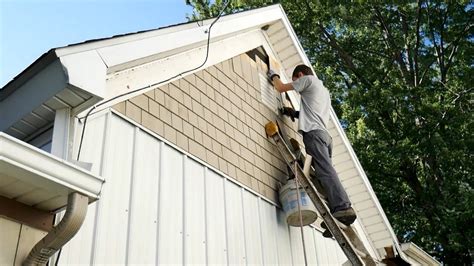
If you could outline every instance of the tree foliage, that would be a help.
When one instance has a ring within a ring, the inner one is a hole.
[[[473,154],[474,131],[472,110],[473,96],[473,3],[430,1],[406,2],[401,4],[358,1],[350,4],[340,1],[283,0],[279,1],[241,0],[231,2],[226,13],[264,6],[278,1],[283,7],[316,72],[332,93],[334,107],[370,180],[373,187],[397,234],[402,241],[411,241],[449,265],[472,264],[474,231]],[[224,4],[218,0],[211,4],[208,0],[187,0],[187,4],[194,6],[194,13],[188,17],[195,20],[215,16]]]

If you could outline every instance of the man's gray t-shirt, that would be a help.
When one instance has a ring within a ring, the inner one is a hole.
[[[292,83],[293,88],[301,95],[301,99],[299,119],[299,131],[307,132],[318,129],[326,130],[328,124],[331,104],[330,95],[328,91],[317,77],[312,75],[306,75],[301,77]]]

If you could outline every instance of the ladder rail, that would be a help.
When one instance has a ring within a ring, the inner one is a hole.
[[[329,210],[310,179],[303,171],[300,165],[293,166],[297,158],[293,154],[290,149],[281,136],[276,125],[274,125],[274,130],[269,132],[267,128],[267,134],[275,143],[280,153],[291,170],[296,177],[298,181],[303,187],[312,201],[321,217],[324,221],[352,265],[377,265],[368,252],[356,233],[351,226],[344,226],[331,215]]]

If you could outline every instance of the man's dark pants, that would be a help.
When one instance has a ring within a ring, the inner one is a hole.
[[[303,139],[307,154],[312,155],[312,164],[315,170],[316,175],[324,189],[328,198],[329,206],[331,213],[349,208],[351,205],[348,197],[342,185],[332,164],[331,158],[332,156],[332,137],[324,130],[314,130],[312,131],[303,133]]]

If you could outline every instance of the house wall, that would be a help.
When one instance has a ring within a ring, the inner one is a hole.
[[[275,202],[279,202],[277,191],[281,182],[286,179],[286,165],[273,144],[266,137],[264,126],[268,121],[274,121],[278,118],[275,112],[262,103],[260,85],[259,73],[266,75],[267,70],[265,65],[258,58],[257,63],[243,54],[171,83],[150,91],[119,104],[114,107],[118,111],[168,140],[174,144],[197,157]],[[296,137],[302,143],[301,139],[296,133],[296,123],[291,123],[289,118],[279,122],[288,137]]]
[[[286,179],[286,165],[282,160],[275,146],[265,135],[264,126],[267,122],[277,120],[283,131],[283,136],[294,137],[302,144],[301,136],[296,133],[297,125],[287,118],[280,118],[262,102],[258,74],[267,74],[266,66],[259,59],[256,63],[245,54],[242,54],[169,84],[150,91],[114,106],[118,111],[216,168],[272,201],[278,204],[278,189],[280,182]],[[391,229],[387,227],[388,221],[380,211],[375,195],[335,115],[332,113],[328,126],[328,131],[333,139],[333,154],[332,161],[338,175],[358,215],[355,225],[364,237],[363,241],[375,258],[376,251],[383,258],[385,254],[385,247],[393,245]]]
[[[21,223],[0,217],[0,265],[22,265],[21,263],[25,260],[31,250],[47,233],[47,232],[37,229]]]
[[[207,163],[172,144],[137,123],[112,112],[90,117],[84,138],[80,160],[93,163],[91,171],[104,177],[105,183],[99,201],[90,205],[85,222],[78,233],[61,251],[58,265],[131,264],[153,264],[244,265],[302,265],[304,261],[300,230],[286,225],[283,212],[273,204]],[[313,265],[342,264],[346,258],[334,240],[323,238],[320,231],[306,226],[304,232],[308,261]]]
[[[118,111],[216,168],[277,204],[279,203],[277,190],[281,181],[286,179],[286,165],[282,160],[275,146],[265,135],[264,126],[267,122],[277,120],[283,132],[283,136],[294,137],[302,144],[301,136],[296,133],[297,125],[287,118],[279,117],[262,102],[261,97],[259,74],[265,75],[267,71],[265,64],[258,59],[256,63],[245,54],[242,54],[172,83],[150,91],[114,106]],[[360,171],[351,157],[349,149],[344,140],[343,132],[335,116],[331,116],[328,126],[328,130],[333,139],[333,165],[358,214],[358,218],[355,224],[361,234],[367,236],[363,240],[373,256],[377,248],[380,254],[385,254],[384,247],[392,245],[392,239],[383,218],[377,211],[376,204]],[[284,98],[285,105],[290,106]]]

